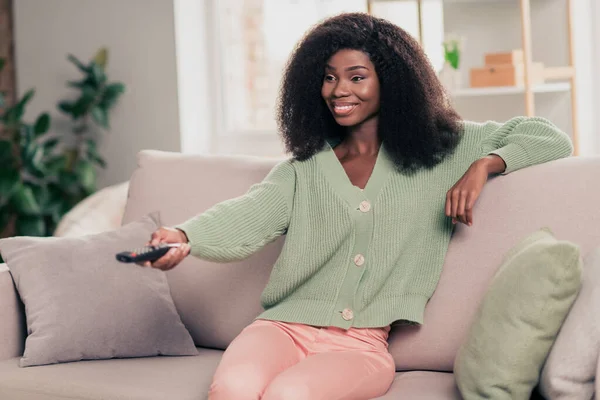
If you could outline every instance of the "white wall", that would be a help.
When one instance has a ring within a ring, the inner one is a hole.
[[[75,94],[64,85],[67,80],[78,79],[79,73],[66,57],[69,52],[86,61],[93,56],[98,48],[105,46],[109,49],[109,63],[107,71],[110,80],[121,81],[127,85],[127,90],[112,114],[112,130],[104,136],[100,149],[108,164],[107,170],[100,173],[99,187],[127,180],[136,165],[135,156],[139,150],[148,148],[179,152],[180,146],[175,38],[173,0],[15,0],[14,5],[15,52],[17,74],[17,91],[22,94],[31,87],[36,88],[36,94],[25,116],[32,119],[42,111],[50,111],[53,118],[53,129],[64,129],[64,118],[56,109],[57,102]]]
[[[598,76],[598,71],[600,71],[600,3],[596,0],[592,0],[592,26],[593,34],[592,45],[594,58],[594,62],[592,65],[592,69],[595,73],[595,84],[591,85],[594,91],[593,113],[595,118],[594,123],[594,127],[596,148],[600,153],[600,76]]]

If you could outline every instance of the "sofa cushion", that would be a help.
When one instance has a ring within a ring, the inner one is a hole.
[[[454,375],[451,373],[424,371],[411,371],[409,372],[402,372],[396,373],[396,376],[388,392],[383,396],[377,398],[377,400],[395,400],[408,399],[431,400],[463,400],[455,383]]]
[[[484,189],[474,209],[474,223],[471,228],[457,223],[448,251],[439,284],[426,308],[423,326],[402,326],[393,328],[390,335],[390,351],[394,357],[398,370],[427,370],[452,371],[455,355],[468,330],[483,296],[501,262],[502,256],[523,237],[543,226],[549,226],[559,239],[573,242],[580,246],[583,256],[600,243],[600,187],[597,183],[600,175],[600,157],[572,157],[524,169],[505,176],[491,178]]]
[[[15,358],[0,362],[0,399],[21,400],[62,400],[67,399],[90,400],[163,400],[167,399],[188,400],[205,399],[214,373],[222,355],[221,350],[199,349],[199,355],[188,357],[151,357],[132,359],[120,359],[85,361],[28,368],[19,368],[18,363],[19,359]]]
[[[504,256],[504,260],[483,300],[467,337],[457,353],[454,371],[461,394],[467,399],[486,398],[498,400],[527,400],[538,382],[542,366],[581,286],[581,261],[579,247],[572,243],[557,240],[548,229],[541,229],[524,238]]]
[[[103,188],[82,200],[61,218],[52,236],[67,237],[75,237],[117,229],[121,224],[126,202],[128,187],[128,182],[124,182],[118,184]]]
[[[221,201],[244,194],[253,184],[262,180],[279,160],[237,156],[202,156],[154,151],[142,151],[138,156],[138,167],[131,178],[128,198],[123,223],[130,222],[151,211],[159,210],[163,224],[169,226],[182,222]],[[180,265],[167,273],[173,299],[184,323],[198,346],[223,349],[262,311],[259,298],[282,246],[284,238],[280,238],[246,260],[228,264],[217,264],[190,257],[186,258]]]
[[[540,384],[541,393],[547,398],[556,400],[579,399],[591,399],[594,394],[594,382],[596,375],[596,365],[600,349],[600,316],[598,312],[598,306],[600,302],[600,248],[597,248],[585,257],[584,264],[584,276],[581,290],[558,335],[543,369]]]
[[[40,237],[15,237],[0,240],[0,251],[7,264],[25,308],[28,333],[21,363],[22,367],[90,359],[168,355],[196,355],[196,349],[189,333],[183,325],[171,298],[168,283],[162,271],[118,262],[115,258],[116,252],[140,247],[159,224],[157,215],[150,215],[113,231],[74,238]]]

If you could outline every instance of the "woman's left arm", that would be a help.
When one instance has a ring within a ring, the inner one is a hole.
[[[472,209],[483,188],[490,174],[507,174],[523,168],[570,156],[573,151],[573,145],[568,136],[548,120],[537,117],[517,117],[503,124],[490,121],[481,127],[486,131],[481,144],[481,151],[482,157],[475,161],[456,184],[446,194],[446,215],[453,218],[453,223],[461,222],[469,226],[473,223]]]

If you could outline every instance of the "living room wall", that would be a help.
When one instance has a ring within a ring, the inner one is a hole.
[[[112,132],[106,135],[100,149],[108,160],[108,168],[100,176],[99,187],[118,183],[128,179],[136,164],[135,155],[141,149],[150,148],[191,153],[239,153],[261,155],[278,155],[281,151],[280,140],[274,135],[249,135],[243,138],[221,135],[215,125],[217,105],[221,100],[215,87],[217,69],[214,62],[219,46],[215,36],[213,7],[217,0],[85,0],[18,0],[14,7],[15,51],[17,66],[17,91],[21,94],[33,86],[38,91],[27,113],[32,117],[44,110],[52,112],[55,130],[67,130],[66,121],[56,110],[57,101],[68,97],[70,93],[64,82],[78,77],[78,71],[65,59],[68,52],[84,59],[91,57],[99,46],[107,46],[110,51],[108,71],[110,79],[127,83],[128,91],[112,116]],[[576,3],[580,6],[575,19],[579,39],[576,54],[588,58],[579,63],[581,76],[579,94],[586,101],[580,101],[582,154],[600,153],[600,141],[597,137],[600,119],[600,81],[593,72],[600,63],[600,51],[596,51],[594,64],[593,46],[586,31],[597,30],[594,37],[600,40],[600,29],[598,21],[590,30],[588,18],[595,12],[600,18],[600,5],[591,0]],[[544,96],[538,109],[567,130],[569,116],[563,114],[569,108],[568,95],[562,95],[560,102],[552,100],[558,97]],[[494,98],[490,109],[497,110],[511,98],[500,99]],[[518,113],[511,102],[505,107],[507,116]],[[580,7],[591,2],[592,12]],[[536,39],[536,45],[553,46]],[[513,31],[520,32],[516,25]]]
[[[126,181],[136,165],[135,155],[140,149],[151,148],[173,151],[180,151],[178,94],[173,0],[42,0],[20,0],[14,2],[14,30],[17,92],[21,94],[30,88],[37,90],[25,117],[33,118],[44,110],[50,112],[53,119],[52,130],[68,131],[67,120],[56,109],[57,102],[75,94],[66,86],[66,81],[80,78],[78,71],[65,57],[71,53],[84,60],[91,58],[100,47],[106,46],[109,50],[109,61],[107,72],[110,80],[121,81],[127,85],[127,91],[111,116],[112,130],[104,136],[100,149],[107,161],[109,167],[99,175],[99,187]]]

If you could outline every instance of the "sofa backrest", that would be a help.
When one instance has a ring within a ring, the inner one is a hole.
[[[244,156],[201,156],[148,150],[138,153],[138,166],[131,178],[123,224],[133,221],[150,212],[159,211],[162,225],[172,226],[206,210],[218,202],[244,194],[253,183],[260,182],[279,160]],[[167,273],[173,299],[183,321],[198,346],[224,349],[243,328],[250,323],[262,310],[259,299],[283,243],[281,237],[245,261],[228,264],[221,264],[204,261],[190,256],[178,266]]]
[[[439,286],[427,307],[424,326],[395,326],[390,337],[390,351],[394,356],[398,370],[428,369],[433,370],[451,370],[456,352],[466,333],[480,301],[505,252],[527,234],[543,226],[549,226],[560,239],[572,240],[580,245],[584,254],[600,242],[600,187],[594,182],[600,174],[600,157],[565,159],[515,172],[511,175],[491,178],[474,209],[474,223],[472,227],[457,226],[450,244]],[[279,160],[240,156],[204,156],[143,150],[138,156],[138,167],[132,176],[123,224],[154,211],[160,211],[163,225],[170,226],[181,222],[223,200],[241,195],[254,183],[259,182]],[[189,257],[181,265],[167,273],[173,298],[185,324],[199,346],[224,349],[239,332],[261,312],[259,298],[282,245],[282,237],[245,261],[228,264],[216,264]]]
[[[527,168],[508,175],[491,178],[486,185],[474,209],[474,223],[472,227],[457,225],[450,243],[439,284],[426,308],[423,326],[396,328],[390,338],[390,345],[398,370],[425,369],[451,371],[456,353],[466,334],[481,300],[505,253],[527,235],[544,226],[549,227],[559,239],[572,241],[580,246],[582,256],[600,244],[600,186],[597,181],[600,176],[600,157],[573,157]]]

